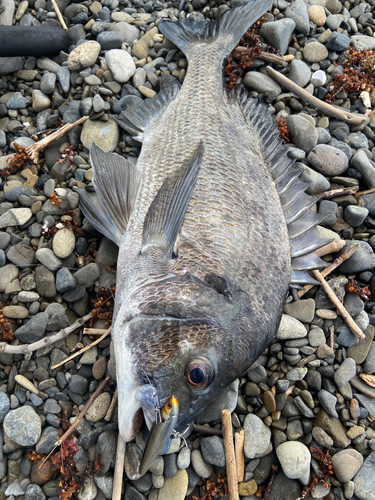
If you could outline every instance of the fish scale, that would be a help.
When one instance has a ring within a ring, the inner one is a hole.
[[[248,97],[244,91],[226,92],[222,72],[224,59],[231,53],[244,33],[271,5],[270,1],[252,0],[225,13],[215,22],[200,22],[189,19],[175,23],[160,21],[159,30],[184,52],[188,61],[188,70],[181,90],[172,87],[162,91],[154,98],[128,108],[114,119],[143,145],[136,167],[118,155],[105,153],[93,145],[90,150],[96,194],[81,191],[81,208],[92,224],[119,245],[115,311],[112,330],[113,351],[116,358],[120,431],[126,442],[132,440],[138,431],[137,411],[142,407],[149,416],[153,403],[149,394],[164,402],[175,395],[179,408],[176,430],[181,431],[205,408],[216,401],[233,380],[244,374],[275,337],[290,282],[312,282],[306,270],[324,265],[313,251],[326,243],[317,235],[316,227],[323,219],[311,212],[312,198],[305,194],[306,187],[281,144],[276,127],[266,108]],[[132,179],[122,195],[120,179]],[[123,214],[116,209],[116,200],[119,196],[118,206],[130,208]]]

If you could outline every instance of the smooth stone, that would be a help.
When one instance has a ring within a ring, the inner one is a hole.
[[[366,358],[363,365],[364,372],[368,374],[372,374],[375,373],[375,342],[371,342],[369,350]]]
[[[86,419],[90,422],[99,422],[105,415],[108,409],[111,402],[111,397],[109,393],[102,393],[96,398],[94,402],[89,409],[86,414]]]
[[[283,340],[302,338],[307,336],[307,332],[306,329],[301,322],[289,315],[283,314],[281,320],[278,330],[276,334],[276,339]]]
[[[9,210],[0,216],[0,228],[11,226],[23,225],[29,221],[32,216],[31,208],[24,208],[14,208]]]
[[[4,431],[8,438],[21,446],[34,446],[40,438],[41,432],[41,422],[40,418],[30,406],[24,406],[10,411],[6,416],[4,420],[3,427]]]
[[[104,475],[108,471],[115,456],[116,451],[117,439],[117,434],[112,431],[104,431],[99,437],[97,443],[97,453],[100,453],[101,457],[100,468],[97,474],[100,475]]]
[[[305,87],[309,83],[311,76],[311,71],[308,65],[302,61],[295,59],[289,64],[289,73],[288,78],[301,87]]]
[[[280,85],[275,82],[272,78],[259,72],[255,71],[249,71],[245,76],[243,80],[243,84],[250,89],[256,91],[260,93],[271,93],[277,96],[282,92]]]
[[[10,408],[10,402],[9,398],[4,392],[0,392],[0,423],[2,423]]]
[[[335,408],[337,401],[337,397],[332,394],[326,390],[325,389],[321,389],[318,394],[318,398],[321,404],[324,409],[329,415],[333,417],[338,418],[338,416],[337,412]]]
[[[8,264],[0,268],[0,292],[4,292],[8,284],[12,283],[13,281],[17,279],[19,275],[19,271],[18,267],[12,264]]]
[[[354,478],[354,494],[361,500],[375,500],[375,452],[372,452],[366,459],[364,463]]]
[[[351,205],[350,205],[345,208],[344,214],[344,218],[347,223],[352,227],[359,227],[364,221],[368,215],[370,210],[366,209],[368,208]]]
[[[326,448],[331,448],[333,445],[333,440],[322,428],[318,427],[313,427],[312,431],[312,435],[316,442],[320,445]]]
[[[375,388],[372,387],[367,384],[361,379],[356,375],[353,379],[350,380],[350,384],[357,390],[359,391],[366,396],[370,398],[375,399]]]
[[[52,247],[55,254],[58,258],[62,259],[68,257],[73,251],[75,247],[75,243],[76,243],[74,234],[72,230],[68,228],[61,228],[55,235],[52,243]]]
[[[370,188],[375,187],[375,169],[366,154],[364,150],[359,150],[352,158],[350,162],[350,166],[354,168],[360,172],[367,187]]]
[[[328,39],[325,45],[326,45],[327,49],[338,52],[341,52],[347,50],[350,44],[350,38],[344,34],[340,33],[334,32]]]
[[[267,42],[269,44],[276,49],[283,55],[287,52],[289,40],[294,30],[296,25],[294,19],[285,18],[275,21],[271,21],[263,24],[261,28],[261,34]]]
[[[205,479],[211,476],[211,475],[213,471],[213,467],[212,465],[207,463],[203,458],[201,451],[198,449],[196,449],[192,451],[191,456],[191,460],[192,466],[197,475]]]
[[[266,426],[260,418],[253,414],[248,414],[245,418],[243,426],[244,430],[244,450],[246,458],[253,458],[257,455],[264,453],[267,449],[270,443],[271,433],[270,429]]]
[[[58,258],[52,250],[48,248],[39,248],[41,249],[37,250],[35,255],[38,261],[42,263],[45,267],[51,271],[55,271],[62,265],[62,261]]]
[[[117,83],[126,83],[134,74],[136,70],[135,63],[130,55],[127,51],[116,49],[107,51],[105,57],[106,62],[114,77]]]
[[[371,36],[359,35],[352,35],[350,38],[351,42],[351,46],[352,44],[356,49],[363,50],[374,50],[375,48],[375,38]]]
[[[35,89],[37,90],[33,90],[32,95],[32,106],[35,111],[39,113],[40,112],[44,110],[49,108],[51,105],[51,101],[49,97],[40,90]]]
[[[334,446],[340,448],[345,448],[351,444],[351,440],[346,436],[345,428],[338,418],[333,417],[329,415],[324,409],[321,409],[318,414],[314,421],[314,427],[320,427],[332,438],[334,442]]]
[[[6,317],[12,319],[24,319],[28,317],[29,313],[28,309],[22,306],[4,306],[2,310],[2,314]]]
[[[364,241],[356,240],[354,241],[348,241],[343,249],[339,252],[339,256],[349,247],[354,244],[359,244],[360,246],[352,256],[339,266],[339,271],[348,274],[358,274],[365,271],[373,269],[375,266],[375,255],[373,250],[369,244]]]
[[[278,446],[276,453],[284,473],[289,479],[299,479],[302,484],[308,484],[310,473],[310,465],[311,457],[310,453],[305,445],[297,441],[288,441]]]
[[[310,26],[308,12],[306,3],[302,0],[295,0],[285,9],[285,16],[294,20],[296,24],[296,31],[307,35],[310,31]]]
[[[322,193],[330,188],[330,184],[328,180],[321,174],[315,171],[306,165],[302,163],[298,162],[296,166],[304,168],[303,169],[299,179],[309,184],[309,186],[306,191],[306,193],[312,195]]]
[[[74,277],[68,269],[64,267],[62,267],[57,271],[56,276],[56,289],[59,293],[63,294],[67,292],[72,291],[77,285],[76,281]]]
[[[328,176],[334,176],[342,174],[349,166],[349,162],[347,156],[340,150],[326,144],[318,144],[312,149],[307,158],[310,164],[321,173]]]
[[[314,63],[322,61],[328,57],[328,51],[326,47],[322,44],[318,42],[311,42],[306,44],[303,50],[303,54],[304,58],[307,62]]]
[[[22,342],[26,344],[35,342],[41,339],[44,335],[48,322],[49,317],[47,313],[42,312],[37,314],[33,317],[27,321],[27,323],[18,328],[15,332],[15,336]]]
[[[117,123],[111,119],[106,122],[88,119],[84,123],[81,135],[81,142],[88,151],[93,142],[105,152],[113,152],[117,148],[119,140],[119,129]]]
[[[290,115],[287,119],[287,124],[290,131],[291,137],[292,142],[299,148],[308,153],[317,145],[318,133],[314,125],[307,119],[302,116],[298,115]]]
[[[44,75],[43,75],[40,81],[40,90],[45,94],[49,94],[47,95],[53,94],[53,93],[55,89],[56,79],[56,75],[53,73],[48,73]]]
[[[323,6],[319,5],[312,5],[312,6],[308,8],[308,13],[310,20],[318,26],[320,27],[325,25],[326,20],[326,16],[325,11]]]
[[[304,299],[306,300],[301,300],[284,305],[284,313],[300,321],[305,323],[309,323],[313,320],[315,312],[315,301],[312,299]]]
[[[188,475],[186,471],[182,469],[178,469],[176,473],[173,477],[166,477],[163,485],[159,491],[158,499],[162,500],[183,500],[186,495],[188,487]]]
[[[100,44],[95,41],[88,41],[76,47],[69,55],[68,60],[68,67],[70,71],[79,71],[86,68],[90,67],[94,65],[99,55],[101,48]]]
[[[225,461],[224,450],[223,439],[217,436],[212,436],[201,439],[200,444],[203,457],[206,462],[215,466],[221,467],[225,467]]]
[[[55,443],[59,438],[59,430],[54,427],[50,426],[45,428],[40,438],[36,444],[36,453],[48,454],[53,450]]]
[[[348,383],[356,374],[356,363],[354,359],[347,357],[342,363],[336,371],[334,375],[334,380],[337,387],[341,387]]]

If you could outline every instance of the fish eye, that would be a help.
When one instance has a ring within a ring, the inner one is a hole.
[[[186,372],[186,377],[188,384],[192,387],[196,389],[203,389],[209,385],[212,381],[214,376],[214,372],[213,368],[211,364],[208,360],[202,358],[198,358],[193,360],[187,365]]]

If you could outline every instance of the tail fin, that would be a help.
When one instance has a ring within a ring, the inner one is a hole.
[[[195,44],[210,43],[216,40],[223,39],[224,57],[228,56],[237,45],[239,41],[248,28],[268,10],[272,4],[272,0],[250,0],[250,1],[238,7],[227,10],[215,21],[196,21],[192,19],[188,19],[178,22],[164,21],[160,21],[159,26],[159,30],[171,41],[182,50],[188,59],[190,50]]]

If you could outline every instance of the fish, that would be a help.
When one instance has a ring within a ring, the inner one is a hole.
[[[208,406],[213,405],[234,380],[245,374],[275,337],[281,318],[284,302],[290,286],[317,282],[309,275],[308,270],[324,268],[326,264],[314,251],[329,242],[316,229],[327,216],[313,211],[318,198],[306,195],[307,184],[299,179],[302,170],[294,166],[279,138],[279,132],[267,108],[240,87],[227,92],[223,72],[224,63],[248,28],[272,6],[272,0],[251,0],[247,3],[224,11],[216,21],[202,21],[190,18],[175,22],[160,20],[159,31],[185,54],[189,65],[182,87],[172,86],[160,92],[154,97],[128,107],[113,119],[143,145],[136,164],[118,154],[105,152],[93,143],[90,149],[94,191],[80,190],[80,207],[91,224],[119,246],[115,308],[112,324],[112,341],[116,365],[119,431],[125,442],[131,441],[139,431],[143,408],[148,428],[157,429],[153,415],[174,394],[179,408],[174,431],[183,432]]]

